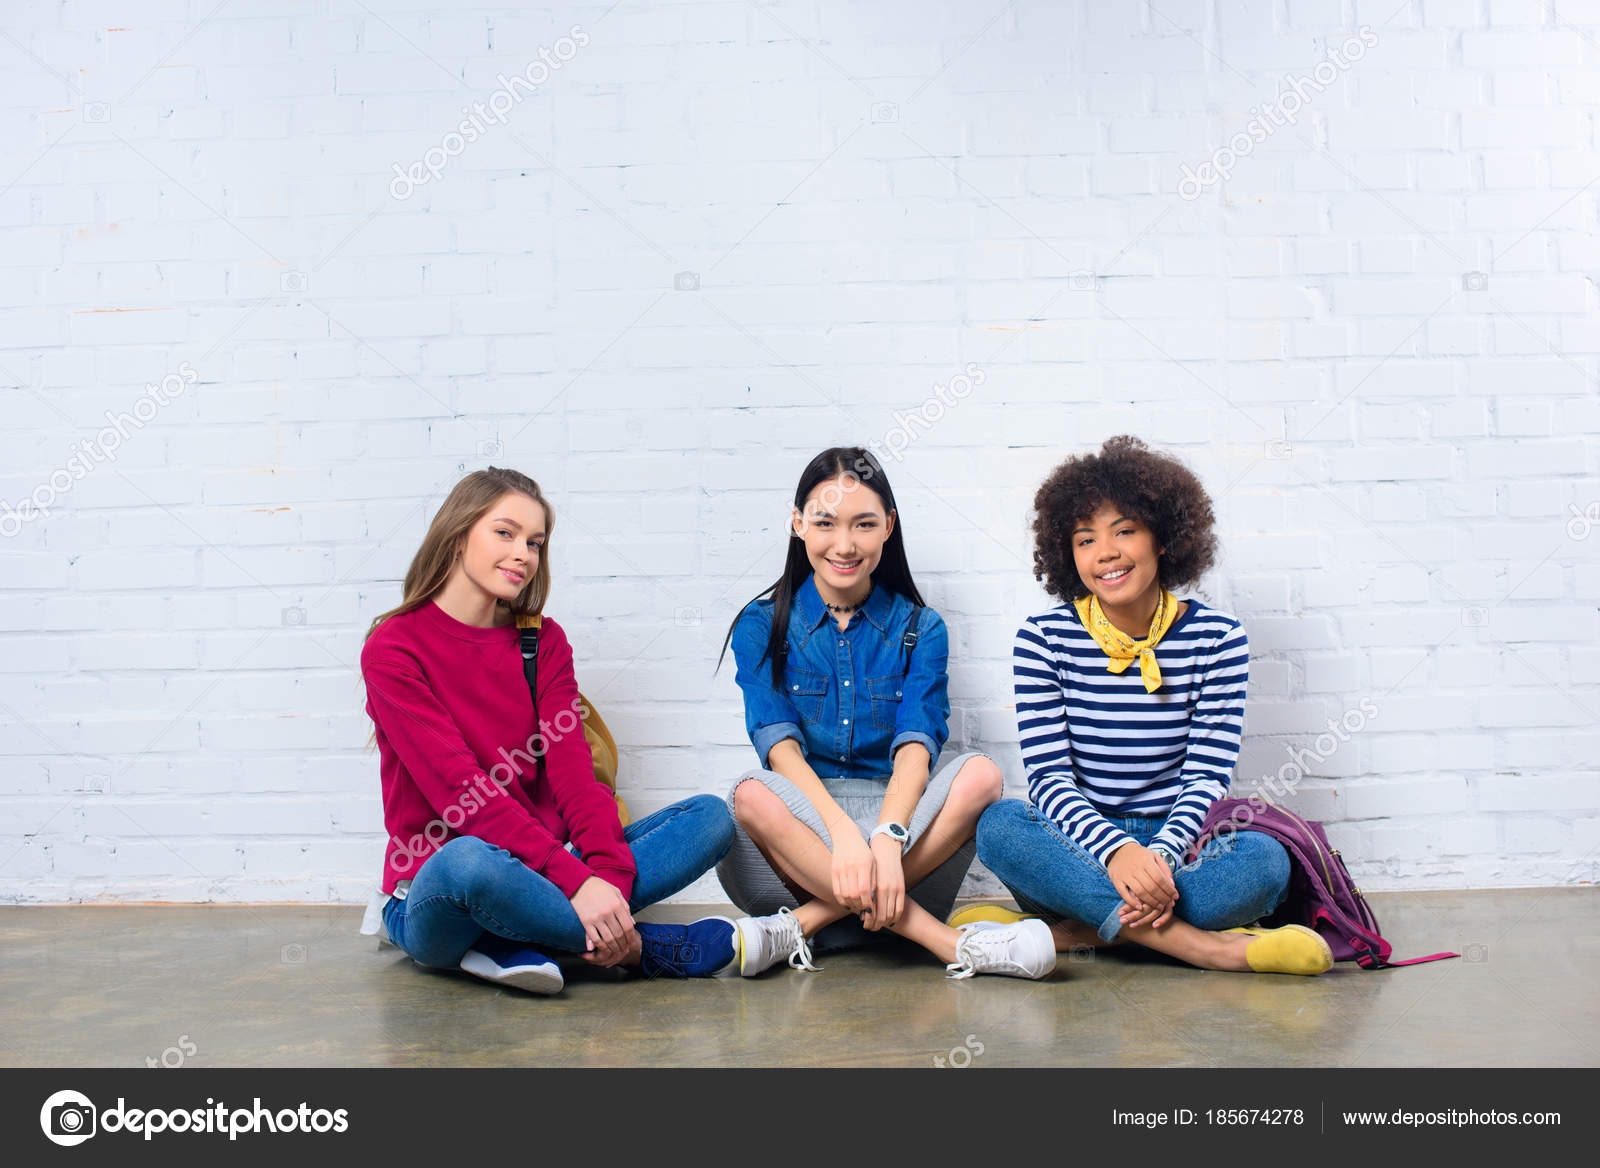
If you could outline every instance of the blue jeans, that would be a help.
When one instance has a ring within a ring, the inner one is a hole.
[[[485,932],[534,946],[577,953],[585,950],[585,929],[567,897],[558,887],[506,851],[474,836],[460,836],[445,843],[419,868],[405,899],[390,899],[383,912],[390,940],[423,966],[454,969]],[[718,862],[731,846],[734,828],[724,800],[702,794],[671,805],[625,827],[624,837],[634,855],[637,871],[629,904],[634,913],[684,888]]]
[[[1103,867],[1034,806],[1012,798],[991,805],[980,819],[977,830],[978,858],[1007,886],[1025,911],[1056,919],[1068,918],[1093,926],[1104,941],[1114,941],[1121,927],[1118,915],[1124,903]],[[1180,866],[1173,879],[1179,894],[1173,916],[1203,930],[1214,931],[1245,924],[1271,914],[1287,893],[1291,862],[1281,843],[1261,833],[1241,830],[1207,842],[1195,863]],[[1141,845],[1147,845],[1165,823],[1165,816],[1106,817]]]

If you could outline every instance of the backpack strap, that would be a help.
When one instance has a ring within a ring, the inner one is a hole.
[[[539,630],[534,627],[520,629],[521,647],[525,677],[528,683],[535,710],[537,710],[537,676],[536,678]]]
[[[1459,958],[1461,954],[1445,952],[1413,959],[1395,960],[1389,960],[1377,965],[1369,966],[1363,963],[1361,958],[1358,958],[1358,964],[1362,964],[1364,968],[1380,968],[1392,966],[1405,966],[1452,958]]]
[[[1373,970],[1426,963],[1443,959],[1460,958],[1460,953],[1444,952],[1412,959],[1392,959],[1390,946],[1375,930],[1370,932],[1358,926],[1352,926],[1354,933],[1346,938],[1354,951],[1356,964],[1364,970]],[[1332,931],[1338,931],[1338,923],[1326,910],[1319,909],[1316,914],[1317,924],[1326,921]]]
[[[520,645],[525,678],[528,685],[533,706],[535,732],[539,727],[537,704],[537,658],[541,617],[518,617]],[[536,763],[537,773],[542,782],[545,772],[545,753],[541,750]]]
[[[912,652],[919,638],[919,626],[925,606],[919,604],[914,606],[913,614],[910,625],[902,638],[902,643],[904,647],[904,664],[902,672],[903,676],[909,673]]]
[[[537,657],[541,617],[523,617],[518,619],[521,655],[523,659],[524,673],[534,705],[535,715],[537,720]]]

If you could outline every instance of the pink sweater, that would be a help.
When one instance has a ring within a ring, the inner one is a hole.
[[[483,628],[460,623],[432,602],[383,622],[365,643],[360,661],[379,750],[387,844],[382,889],[390,894],[399,880],[414,878],[426,857],[456,835],[473,835],[510,853],[570,897],[590,875],[599,875],[629,897],[636,870],[610,789],[594,778],[591,753],[577,724],[579,705],[571,646],[558,623],[543,620],[538,653],[539,728],[546,737],[545,780],[539,781],[536,759],[540,749],[515,626]],[[564,849],[570,839],[583,851],[581,860]]]

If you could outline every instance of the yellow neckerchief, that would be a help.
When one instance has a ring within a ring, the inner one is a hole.
[[[1170,628],[1178,614],[1179,602],[1169,591],[1161,589],[1148,634],[1144,640],[1136,641],[1109,621],[1102,610],[1098,597],[1092,594],[1073,603],[1086,630],[1109,658],[1108,671],[1115,674],[1123,674],[1137,657],[1139,662],[1142,681],[1147,693],[1152,693],[1161,687],[1162,680],[1154,649]]]

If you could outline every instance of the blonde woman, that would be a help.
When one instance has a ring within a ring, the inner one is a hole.
[[[708,976],[733,965],[735,932],[731,921],[715,916],[684,927],[637,923],[632,914],[688,885],[717,862],[731,844],[732,823],[723,801],[705,795],[675,803],[623,829],[611,790],[595,779],[591,754],[578,726],[580,708],[571,647],[559,623],[543,617],[536,661],[537,712],[525,677],[516,617],[541,614],[552,588],[548,549],[554,515],[535,481],[513,470],[492,467],[471,473],[455,486],[435,517],[405,576],[402,604],[373,621],[360,656],[369,713],[375,726],[388,837],[382,882],[363,931],[379,931],[424,967],[454,970],[533,993],[557,993],[565,983],[552,954],[577,954],[593,966],[637,966],[649,976]]]

